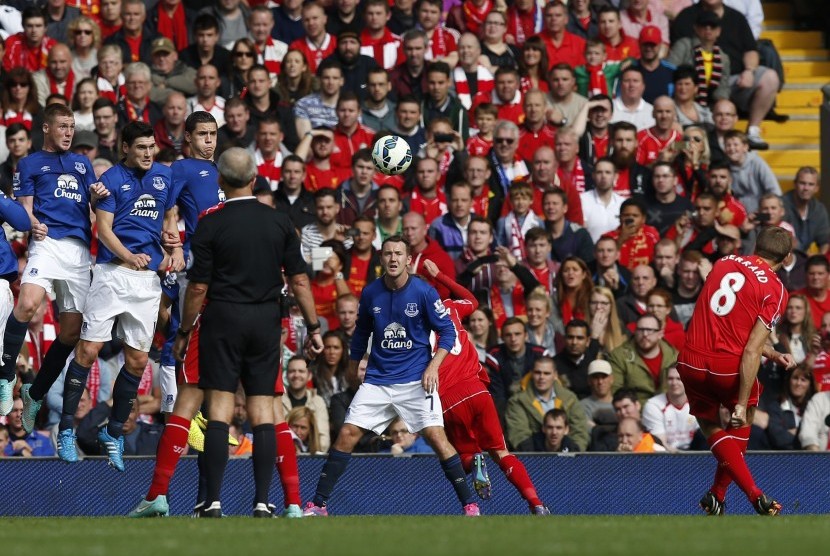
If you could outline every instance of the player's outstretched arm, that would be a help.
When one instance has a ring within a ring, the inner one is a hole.
[[[770,331],[759,318],[755,323],[743,352],[741,360],[739,373],[740,377],[738,396],[738,401],[731,419],[731,426],[736,427],[745,426],[747,417],[746,412],[748,400],[757,375]]]
[[[450,292],[452,299],[465,301],[470,304],[468,312],[459,316],[463,318],[467,316],[477,309],[478,305],[478,301],[472,293],[442,272],[434,262],[430,260],[426,260],[423,265],[424,269],[430,277],[434,279],[439,283],[445,286]]]

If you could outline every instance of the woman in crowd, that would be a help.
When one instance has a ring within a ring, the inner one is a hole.
[[[677,119],[679,124],[684,127],[691,125],[699,125],[710,129],[714,127],[713,117],[710,109],[697,102],[698,89],[696,71],[691,66],[683,66],[677,69],[673,75],[674,89],[673,98],[675,102]]]
[[[113,103],[117,103],[126,93],[125,82],[125,78],[123,74],[123,67],[122,52],[119,46],[110,44],[102,46],[97,53],[98,62],[97,77],[97,86],[101,96],[110,99]]]
[[[515,46],[507,44],[504,39],[507,31],[506,17],[504,13],[495,10],[487,14],[484,22],[483,33],[478,35],[481,37],[481,52],[486,57],[489,64],[485,64],[491,72],[495,73],[498,68],[504,66],[513,67],[517,67],[519,55],[519,51]]]
[[[310,72],[308,63],[303,52],[293,49],[288,51],[283,59],[277,87],[281,103],[286,103],[292,105],[300,98],[314,92],[319,88],[316,77]]]
[[[810,305],[806,297],[802,294],[791,294],[783,319],[777,327],[779,341],[784,349],[794,357],[796,363],[802,363],[806,358],[816,332],[811,313]]]
[[[552,300],[543,289],[537,288],[527,296],[526,305],[528,342],[544,347],[552,353],[556,353],[555,341],[557,332],[563,335],[564,331],[561,320],[557,315],[553,316],[553,309]]]
[[[766,430],[766,439],[772,449],[783,450],[796,450],[801,448],[798,438],[798,434],[802,416],[807,405],[815,392],[813,377],[811,370],[805,364],[801,364],[788,373],[786,385],[784,391],[778,396],[773,395],[763,396],[758,411],[755,416],[754,425]]]
[[[349,364],[349,350],[345,339],[339,331],[329,330],[323,336],[323,351],[317,358],[313,370],[313,381],[319,395],[325,400],[327,407],[329,406],[333,395],[346,389],[346,376]]]
[[[682,186],[685,196],[690,199],[694,199],[700,193],[706,190],[708,185],[707,171],[711,156],[707,135],[704,129],[698,126],[689,126],[684,131],[682,149],[675,158],[673,164],[678,182]]]
[[[591,325],[592,338],[598,341],[604,352],[608,353],[625,342],[626,338],[617,311],[615,298],[612,290],[603,286],[595,286],[590,297],[588,319],[586,319]]]
[[[32,79],[31,73],[22,67],[13,69],[6,74],[3,80],[2,94],[0,96],[0,124],[7,127],[14,123],[21,123],[29,130],[39,130],[42,125],[41,111],[37,98],[37,92]]]
[[[256,49],[253,41],[247,37],[236,41],[231,51],[232,58],[231,65],[231,74],[227,80],[223,79],[222,96],[229,98],[235,96],[239,96],[246,88],[248,77],[248,72],[256,61]]]
[[[89,77],[82,80],[78,83],[71,107],[74,113],[75,119],[75,132],[84,130],[93,131],[95,130],[92,111],[92,106],[99,96],[99,92],[96,83],[96,79]]]
[[[497,331],[494,325],[494,320],[492,312],[489,307],[480,307],[471,313],[467,320],[466,328],[476,348],[480,363],[484,362],[488,348],[497,344],[499,340]]]
[[[569,256],[564,259],[555,279],[556,296],[557,306],[563,326],[573,319],[579,319],[586,320],[589,314],[589,305],[593,288],[590,271],[583,260],[575,256]]]
[[[550,88],[547,80],[547,76],[549,64],[546,47],[541,38],[535,36],[527,39],[523,46],[519,57],[520,87],[523,94],[532,89],[539,89],[547,93]]]
[[[314,413],[311,409],[305,406],[299,406],[292,409],[286,417],[286,421],[295,436],[295,444],[298,454],[316,454],[321,452],[319,438],[319,434]]]
[[[97,52],[101,45],[101,31],[99,25],[92,19],[84,15],[71,21],[68,26],[68,43],[72,56],[72,67],[76,80],[91,77],[93,68],[98,64]]]

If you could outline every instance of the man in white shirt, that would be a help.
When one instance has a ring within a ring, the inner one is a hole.
[[[645,82],[642,70],[638,67],[631,66],[623,70],[620,81],[620,96],[613,100],[614,108],[611,124],[623,121],[629,122],[636,126],[638,131],[650,128],[656,124],[653,115],[653,106],[642,98],[645,91]]]
[[[613,162],[608,159],[601,159],[596,162],[593,175],[595,185],[594,189],[580,194],[585,227],[589,232],[594,243],[604,234],[619,227],[619,216],[621,206],[625,199],[613,191],[617,175],[617,171]]]
[[[687,450],[698,428],[697,420],[690,414],[690,408],[682,381],[675,366],[667,370],[667,392],[654,396],[647,401],[643,409],[642,420],[644,427],[654,436],[660,439],[663,444],[670,451]]]

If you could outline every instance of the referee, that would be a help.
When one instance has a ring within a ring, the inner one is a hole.
[[[226,196],[226,202],[200,220],[191,242],[194,265],[189,271],[181,325],[174,353],[181,359],[194,323],[205,303],[200,319],[199,360],[200,372],[199,387],[204,389],[209,417],[205,441],[207,497],[201,517],[221,517],[220,490],[228,457],[227,438],[234,405],[234,394],[240,380],[247,397],[247,409],[254,436],[253,462],[255,485],[254,516],[269,518],[268,497],[276,454],[273,400],[281,355],[280,344],[281,317],[279,306],[283,268],[311,332],[307,346],[312,352],[322,349],[314,303],[298,238],[289,219],[261,203],[251,194],[257,168],[251,155],[242,148],[230,148],[218,159],[219,184]]]

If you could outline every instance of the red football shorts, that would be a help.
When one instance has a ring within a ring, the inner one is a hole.
[[[274,392],[276,396],[280,396],[284,394],[285,390],[285,386],[283,381],[282,372],[282,366],[281,364],[278,371],[276,380],[275,385],[275,392]]]
[[[717,356],[710,354],[703,354],[685,349],[679,356],[677,366],[678,372],[684,385],[690,406],[690,413],[696,417],[715,423],[721,423],[720,406],[724,406],[732,413],[738,401],[740,378],[739,372],[741,357],[737,355]],[[746,407],[756,407],[763,389],[756,377]]]
[[[185,355],[184,360],[180,366],[179,383],[190,384],[198,386],[199,380],[199,331],[200,327],[199,320],[197,320],[191,333],[190,338]]]
[[[442,394],[441,402],[444,407],[443,415],[445,432],[450,442],[460,454],[473,454],[483,451],[506,451],[507,449],[499,418],[492,398],[484,384],[478,381],[456,384],[451,390]]]

